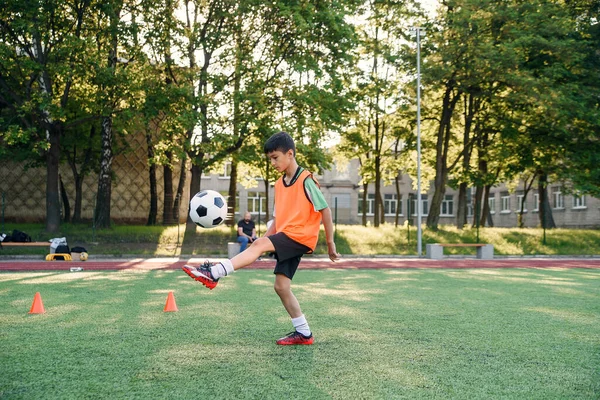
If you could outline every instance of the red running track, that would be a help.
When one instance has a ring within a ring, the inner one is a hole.
[[[354,269],[383,269],[440,268],[456,269],[467,268],[477,269],[482,268],[577,268],[596,269],[600,268],[600,258],[521,258],[482,260],[472,258],[435,260],[425,259],[359,258],[343,259],[334,263],[326,259],[317,259],[307,258],[302,261],[300,268],[305,269],[345,268]],[[180,269],[184,264],[198,265],[203,261],[199,259],[182,260],[171,258],[155,258],[151,259],[109,260],[88,261],[49,261],[27,260],[6,260],[0,261],[0,271],[55,271],[68,270],[73,267],[81,267],[86,271],[119,270],[133,269],[142,270],[155,270]],[[257,261],[245,268],[250,269],[273,269],[275,264],[273,259]]]

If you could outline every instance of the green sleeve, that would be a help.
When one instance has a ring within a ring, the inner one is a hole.
[[[321,191],[313,179],[309,177],[304,182],[304,186],[305,190],[309,197],[309,199],[312,203],[314,207],[315,211],[320,211],[328,207],[328,205]]]

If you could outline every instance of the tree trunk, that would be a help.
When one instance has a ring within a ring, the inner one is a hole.
[[[233,95],[233,133],[234,137],[239,138],[241,129],[241,121],[240,100],[242,96],[240,92],[241,86],[241,70],[243,61],[242,57],[243,53],[242,46],[242,28],[243,23],[241,13],[241,7],[236,7],[236,22],[234,26],[235,54],[235,65]],[[228,216],[226,221],[226,225],[231,227],[235,226],[235,213],[237,181],[237,168],[238,162],[235,157],[235,152],[232,158],[228,192],[228,198],[227,202],[228,208]],[[260,221],[260,203],[259,205],[259,223]]]
[[[381,219],[381,175],[380,168],[381,160],[379,156],[375,154],[375,179],[374,186],[375,190],[374,201],[374,227],[379,227]]]
[[[379,201],[380,208],[379,206],[380,212],[380,224],[385,224],[385,209],[384,204],[383,197],[380,192]]]
[[[49,145],[46,155],[46,231],[51,233],[58,232],[60,225],[59,177],[59,173],[58,169],[60,160],[60,137],[61,131],[57,123],[55,123],[47,108],[40,109],[43,123],[46,130],[46,135]],[[42,70],[38,77],[38,82],[41,93],[51,99],[53,95],[53,88],[49,72],[45,69],[46,63],[46,54],[42,44],[41,36],[39,30],[33,30],[32,46],[35,48],[36,62]]]
[[[148,130],[146,134],[147,152],[149,167],[150,198],[150,208],[146,225],[151,226],[156,225],[157,221],[158,207],[158,197],[157,186],[156,169],[156,165],[154,161],[154,150],[152,142],[152,137]]]
[[[77,158],[76,149],[73,153],[73,157],[68,157],[68,161],[71,168],[75,185],[75,201],[72,222],[74,223],[78,223],[82,221],[81,210],[82,209],[83,185],[84,179],[93,168],[91,164],[91,160],[93,149],[92,140],[96,132],[96,124],[91,124],[90,133],[87,146],[84,151],[85,156],[81,166],[81,171],[78,171],[78,167],[76,161]]]
[[[467,189],[468,191],[467,183],[461,182],[459,185],[458,195],[457,216],[456,221],[456,225],[459,230],[462,230],[467,223],[468,206],[467,201]]]
[[[183,153],[181,164],[179,178],[177,189],[174,200],[172,211],[172,218],[178,225],[180,222],[180,215],[181,199],[182,199],[186,181],[187,174],[187,170],[186,166],[187,162],[187,155]]]
[[[166,150],[165,155],[167,159],[167,163],[163,167],[163,225],[170,225],[175,223],[173,211],[174,200],[173,185],[173,172],[172,165],[173,157],[172,152]]]
[[[524,184],[523,191],[523,198],[522,200],[520,212],[518,216],[518,225],[521,229],[525,227],[524,216],[524,211],[527,198],[529,192],[535,180],[536,176],[535,172],[528,183],[528,177],[525,177],[523,184]]]
[[[368,206],[367,199],[368,183],[363,183],[362,200],[363,208],[362,221],[362,225],[366,227],[367,225],[367,216]]]
[[[481,225],[482,217],[484,217],[482,203],[482,201],[484,194],[485,183],[488,172],[488,166],[486,158],[487,151],[486,148],[486,137],[479,137],[477,143],[478,156],[477,183],[476,194],[473,218],[473,227],[479,226]]]
[[[116,101],[114,94],[110,94],[112,90],[113,81],[101,88],[109,93],[106,105],[108,109],[107,114],[102,117],[101,144],[102,151],[101,155],[100,170],[98,180],[97,200],[95,214],[95,226],[98,228],[109,228],[111,223],[112,166],[114,156],[112,147],[113,135],[113,128],[112,111],[114,107],[113,103]],[[108,49],[107,66],[112,76],[115,76],[117,61],[118,35],[118,26],[122,3],[110,9],[110,48]]]
[[[473,218],[472,227],[474,228],[479,226],[482,209],[481,204],[482,204],[482,200],[484,189],[480,184],[476,188],[475,197],[473,203]]]
[[[538,174],[539,175],[538,182],[539,204],[538,204],[540,223],[542,228],[547,229],[551,229],[556,228],[552,213],[552,208],[551,208],[547,191],[547,174],[543,171],[539,171]]]
[[[112,178],[112,163],[113,159],[112,140],[113,133],[112,124],[112,118],[110,116],[102,118],[101,146],[102,152],[99,175],[95,215],[95,226],[98,228],[110,228]]]
[[[235,226],[235,214],[236,210],[235,208],[236,200],[237,178],[237,162],[234,158],[231,165],[231,170],[229,183],[227,204],[228,208],[228,217],[226,221],[227,226]]]
[[[442,109],[442,116],[438,130],[436,146],[436,175],[434,181],[434,193],[430,205],[427,220],[427,227],[433,230],[437,230],[438,226],[441,206],[445,193],[448,177],[448,170],[447,159],[451,134],[451,119],[456,104],[460,97],[460,94],[455,94],[453,88],[453,83],[451,80],[447,85],[443,100]]]
[[[191,172],[191,179],[189,187],[189,197],[190,199],[196,195],[200,190],[200,184],[202,173],[202,168],[198,165],[192,163]],[[194,224],[189,216],[189,206],[188,204],[187,215],[188,213],[187,220],[187,224]]]
[[[47,174],[46,185],[46,232],[53,233],[58,232],[60,225],[60,215],[59,186],[59,174],[60,144],[60,132],[55,124],[51,124],[47,132],[50,145],[46,155],[46,170]]]
[[[78,223],[82,222],[81,210],[82,210],[83,183],[85,176],[82,174],[78,174],[75,179],[75,200],[73,217],[72,222],[74,223]]]
[[[479,226],[481,227],[485,227],[487,222],[489,221],[489,217],[491,216],[489,205],[489,196],[491,188],[491,185],[485,185],[483,195],[481,201],[481,209],[482,209],[480,217],[480,221]],[[494,225],[489,225],[492,226]]]
[[[71,209],[69,200],[68,195],[65,188],[63,183],[62,178],[59,173],[60,193],[63,205],[64,212],[63,213],[63,220],[66,224],[67,223],[71,222]]]
[[[464,112],[465,125],[463,135],[463,158],[462,162],[463,176],[466,177],[470,169],[470,162],[472,145],[470,145],[471,129],[473,121],[477,108],[472,94],[470,94],[464,99],[464,103],[465,114]],[[468,189],[466,181],[459,184],[458,199],[456,226],[461,231],[467,223],[468,204],[467,203],[467,191]]]
[[[399,226],[399,218],[402,201],[401,198],[400,184],[399,182],[400,174],[398,174],[395,179],[395,183],[396,195],[397,203],[395,213],[394,226],[397,227]]]

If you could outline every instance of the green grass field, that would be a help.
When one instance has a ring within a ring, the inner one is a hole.
[[[261,270],[241,270],[210,292],[179,271],[66,272],[0,273],[0,398],[7,399],[395,399],[598,399],[600,395],[600,271],[591,269],[509,269],[461,270],[417,269],[413,270],[302,270],[296,275],[294,289],[317,339],[314,346],[278,347],[273,341],[291,330],[291,324],[272,288],[272,272]],[[28,315],[34,294],[40,291],[47,313],[40,315]],[[180,311],[173,313],[162,312],[168,294],[172,289]]]
[[[36,241],[45,241],[54,237],[66,237],[70,246],[83,245],[92,257],[102,255],[125,256],[129,255],[150,256],[207,255],[220,255],[227,254],[227,242],[235,240],[235,230],[225,226],[207,230],[193,227],[187,231],[184,224],[177,226],[135,226],[129,225],[115,226],[111,229],[95,230],[85,224],[62,224],[60,233],[50,234],[44,231],[44,224],[11,224],[5,226],[6,233],[18,228],[27,233]],[[586,229],[559,229],[547,230],[545,245],[543,238],[543,230],[534,228],[480,228],[479,233],[479,242],[494,244],[495,255],[600,255],[600,230]],[[377,228],[354,225],[337,225],[336,242],[338,253],[349,255],[416,255],[416,228],[411,226],[410,232],[406,227],[395,227],[388,223]],[[423,229],[423,243],[477,243],[477,230],[469,228],[461,230],[448,226],[443,226],[437,231]],[[17,255],[28,254],[41,256],[47,254],[48,248],[13,248],[7,247],[0,250],[0,255]],[[472,248],[446,248],[446,254],[465,255],[474,253]],[[327,254],[324,231],[322,230],[315,254]],[[264,223],[259,231],[264,234]]]

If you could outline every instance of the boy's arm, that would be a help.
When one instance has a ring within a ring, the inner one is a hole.
[[[334,232],[331,211],[329,207],[319,210],[322,216],[322,222],[324,226],[329,257],[334,262],[339,259],[339,254],[337,253],[333,235]]]

